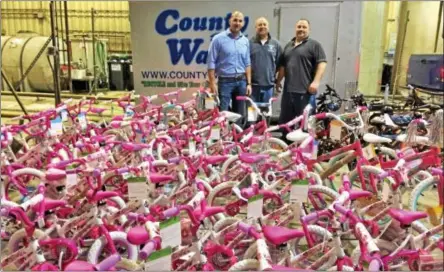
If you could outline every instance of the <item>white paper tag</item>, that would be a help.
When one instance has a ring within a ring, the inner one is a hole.
[[[248,107],[248,122],[256,122],[258,117],[258,115],[256,111],[255,111],[253,107]]]
[[[382,198],[383,201],[386,202],[388,201],[391,189],[390,186],[390,181],[386,179],[383,183]]]
[[[211,110],[215,108],[216,104],[215,100],[214,99],[214,98],[209,97],[205,99],[205,109],[207,110]]]
[[[68,112],[66,110],[62,110],[61,112],[61,116],[62,122],[64,122],[68,121]]]
[[[128,177],[130,178],[126,178],[128,187],[128,194],[129,200],[143,200],[141,201],[148,199],[149,193],[148,194],[149,189],[146,177]],[[123,173],[126,174],[128,173]]]
[[[342,126],[340,122],[336,120],[332,120],[330,123],[330,138],[334,140],[341,140],[341,138]]]
[[[376,155],[375,148],[373,144],[370,144],[363,149],[363,154],[366,159],[369,160],[370,160],[377,156]]]
[[[299,202],[301,203],[306,202],[308,195],[309,188],[309,184],[308,180],[304,179],[305,180],[296,180],[292,181],[292,183],[290,195],[290,202]]]
[[[129,118],[133,117],[134,113],[134,111],[131,106],[127,106],[125,112],[124,118]]]
[[[51,128],[50,132],[51,136],[58,136],[63,134],[63,126],[62,119],[59,117],[55,118],[57,119],[51,120]]]
[[[311,158],[312,160],[316,160],[318,156],[318,146],[319,144],[317,140],[314,140],[313,143]]]
[[[83,113],[80,113],[78,116],[78,120],[82,130],[86,129],[87,127],[87,121],[85,113],[81,112]]]
[[[181,233],[181,229],[180,218],[179,216],[175,216],[164,221],[160,222],[160,235],[162,239],[162,247],[168,247],[170,246],[174,248],[175,247],[180,245],[182,240]]]
[[[77,174],[68,174],[66,177],[66,179],[67,187],[65,188],[69,189],[69,188],[74,186],[77,185]]]
[[[220,126],[218,125],[211,127],[210,139],[213,140],[219,140],[220,138]]]
[[[247,214],[247,218],[258,218],[264,216],[262,215],[263,203],[263,195],[256,195],[248,199]]]
[[[196,142],[194,140],[190,140],[189,145],[189,153],[190,155],[194,155],[196,151]]]
[[[171,271],[171,267],[172,261],[171,257],[172,255],[172,249],[171,247],[167,247],[162,249],[161,249],[152,253],[148,258],[145,264],[145,271]]]

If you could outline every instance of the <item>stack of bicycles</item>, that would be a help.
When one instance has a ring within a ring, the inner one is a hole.
[[[99,271],[122,270],[136,271],[247,270],[330,270],[336,271],[443,270],[443,229],[444,179],[441,148],[442,144],[443,109],[436,109],[426,116],[417,115],[396,131],[382,131],[369,121],[375,111],[358,96],[347,101],[354,105],[349,112],[335,115],[336,107],[329,99],[334,90],[322,97],[315,115],[309,105],[302,115],[285,124],[270,126],[269,122],[274,98],[267,103],[254,103],[249,97],[236,97],[248,104],[247,127],[243,129],[238,124],[242,116],[228,111],[219,111],[216,98],[204,89],[195,93],[194,98],[183,103],[179,99],[183,90],[153,96],[129,95],[106,103],[122,108],[123,114],[106,121],[102,116],[105,109],[97,107],[96,99],[67,100],[55,108],[19,118],[23,124],[1,126],[1,229],[2,247],[0,265],[3,270],[72,271]],[[286,130],[290,145],[275,136],[275,132]],[[389,112],[383,114],[385,126],[392,126]]]

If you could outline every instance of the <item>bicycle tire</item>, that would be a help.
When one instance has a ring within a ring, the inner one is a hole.
[[[128,254],[128,259],[132,261],[137,261],[138,255],[138,250],[137,246],[129,243],[127,239],[127,235],[125,232],[118,231],[108,232],[112,240],[118,242],[126,247]],[[107,242],[105,237],[101,236],[100,238],[96,240],[91,246],[88,252],[87,261],[92,264],[95,265],[99,263],[99,256],[101,256],[103,250]]]

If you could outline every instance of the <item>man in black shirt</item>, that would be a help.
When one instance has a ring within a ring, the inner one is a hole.
[[[279,124],[285,124],[303,113],[303,110],[310,101],[310,96],[316,94],[321,80],[325,70],[327,62],[325,53],[320,43],[313,39],[309,38],[310,28],[310,22],[306,19],[300,19],[296,24],[296,31],[295,36],[285,47],[283,53],[280,58],[277,78],[275,89],[279,92],[281,88],[281,81],[285,76],[284,89],[282,97]],[[283,138],[286,142],[286,131],[283,131]]]

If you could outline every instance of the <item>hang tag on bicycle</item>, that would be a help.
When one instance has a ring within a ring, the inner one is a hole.
[[[363,150],[363,153],[364,157],[368,160],[370,160],[376,157],[376,155],[375,148],[373,144],[371,144],[367,145]]]
[[[134,111],[131,105],[129,105],[125,108],[125,112],[124,117],[126,119],[131,119],[134,115],[135,112]]]
[[[308,196],[309,187],[309,183],[307,179],[302,179],[304,180],[293,180],[292,183],[290,195],[290,202],[294,203],[298,202],[302,203],[306,201]]]
[[[263,216],[262,212],[263,206],[263,195],[256,195],[248,199],[247,214],[247,218],[259,218]]]
[[[87,127],[87,123],[86,114],[83,112],[81,112],[78,116],[78,121],[80,125],[82,130],[85,130]]]
[[[177,246],[180,246],[182,241],[181,230],[180,218],[179,216],[175,216],[161,222],[160,223],[160,235],[162,239],[162,247],[169,247],[169,246],[173,248]]]
[[[220,138],[220,125],[216,125],[212,127],[210,133],[210,139],[213,140],[219,140]]]
[[[140,200],[142,201],[148,198],[148,194],[149,188],[146,177],[128,177],[127,179],[126,177],[128,188],[128,194],[129,200]]]
[[[66,184],[67,184],[66,188],[68,189],[72,187],[77,185],[77,174],[67,174],[66,179]]]
[[[247,118],[248,122],[256,122],[258,118],[258,115],[254,108],[250,106],[249,108],[248,106],[248,116]]]
[[[68,120],[68,114],[67,110],[62,110],[60,114],[60,116],[62,120],[62,122],[67,122]]]
[[[330,123],[330,133],[329,135],[332,140],[341,140],[342,129],[342,125],[339,121],[335,120],[332,120]]]
[[[196,151],[196,144],[195,140],[190,140],[189,143],[189,155],[194,155]]]
[[[207,110],[211,110],[215,108],[217,103],[216,102],[214,98],[212,97],[209,97],[205,98],[205,109]]]
[[[312,151],[311,158],[312,160],[316,160],[318,156],[318,152],[319,142],[316,140],[313,141]]]
[[[391,188],[390,181],[388,179],[384,179],[383,184],[382,195],[382,199],[385,203],[386,202],[390,199],[389,198],[391,190]]]
[[[51,124],[50,135],[53,136],[58,136],[63,134],[63,126],[62,119],[59,117],[55,118],[57,119],[51,120]]]
[[[152,253],[148,258],[145,264],[145,271],[171,271],[172,269],[171,265],[172,263],[172,247],[166,247],[164,248],[159,250]]]

